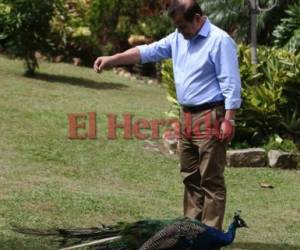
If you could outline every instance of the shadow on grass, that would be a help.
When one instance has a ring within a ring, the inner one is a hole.
[[[37,238],[24,237],[20,238],[15,238],[7,240],[1,241],[0,239],[1,249],[4,250],[18,249],[27,250],[33,250],[38,249],[51,250],[56,249],[62,247],[62,246],[58,240],[45,239]],[[300,250],[299,246],[290,245],[286,244],[275,244],[248,242],[242,243],[235,243],[231,245],[230,249],[235,249],[235,248],[239,249],[248,250]],[[224,250],[226,249],[228,248],[224,248]]]
[[[1,250],[14,250],[12,249],[19,250],[41,250],[41,249],[45,250],[49,250],[58,249],[59,245],[59,243],[49,239],[45,240],[37,238],[21,237],[23,238],[12,238],[5,240],[0,240],[1,248]]]
[[[55,75],[51,74],[51,75],[43,73],[36,73],[36,75],[32,79],[36,79],[49,82],[55,82],[59,83],[72,85],[86,87],[84,88],[89,88],[102,90],[109,89],[121,89],[128,88],[128,86],[123,84],[117,83],[113,83],[97,81],[92,80],[79,77],[66,76],[62,75]]]
[[[274,244],[264,243],[246,242],[240,242],[238,243],[233,243],[231,246],[232,249],[238,248],[236,249],[254,250],[299,250],[300,248],[299,244],[298,246],[285,244]]]
[[[52,236],[38,236],[17,234],[16,237],[12,237],[7,239],[0,239],[0,242],[1,250],[36,250],[34,249],[41,250],[51,250],[65,248],[76,245],[80,244],[85,243],[84,238],[83,239],[71,238],[67,240],[65,240],[61,237]]]

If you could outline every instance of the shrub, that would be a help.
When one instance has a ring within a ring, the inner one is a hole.
[[[291,137],[297,142],[300,131],[300,118],[298,108],[300,101],[296,96],[299,96],[300,92],[299,88],[300,86],[299,76],[300,72],[300,57],[283,50],[264,47],[260,47],[258,51],[260,62],[257,66],[257,74],[254,76],[250,76],[251,67],[247,67],[250,65],[250,49],[246,46],[239,46],[241,67],[241,75],[243,86],[243,106],[240,110],[237,117],[238,121],[237,126],[239,138],[236,139],[245,139],[253,145],[259,145],[263,143],[264,139],[273,134],[277,134],[284,137]]]
[[[159,3],[159,1],[151,3],[149,1],[133,0],[94,0],[91,5],[88,15],[90,25],[94,38],[98,41],[99,47],[102,50],[103,54],[110,54],[122,51],[129,48],[128,39],[131,35],[143,35],[154,40],[160,39],[166,35],[172,30],[171,21],[167,16],[158,14],[156,10],[159,10],[163,8]]]
[[[300,3],[298,0],[298,2],[290,6],[289,6],[288,10],[284,11],[287,13],[287,17],[281,19],[281,24],[276,27],[276,28],[273,32],[273,36],[275,37],[275,41],[274,44],[278,47],[283,47],[291,51],[292,52],[299,53],[300,51]]]
[[[174,27],[172,26],[171,19],[166,15],[160,15],[158,16],[140,17],[138,21],[137,20],[137,24],[132,27],[131,32],[133,34],[139,35],[143,35],[152,39],[153,40],[157,40],[162,38],[174,31]]]
[[[280,135],[274,134],[276,135],[271,135],[263,146],[267,151],[274,149],[275,150],[281,150],[289,152],[293,151],[297,151],[297,147],[293,141],[294,140],[288,139],[284,139],[279,136]]]
[[[97,40],[100,48],[103,52],[103,54],[110,54],[128,48],[128,44],[127,39],[129,38],[131,26],[137,22],[138,14],[141,4],[141,0],[93,0],[88,15],[89,24],[95,40]],[[106,49],[107,51],[103,50]]]
[[[177,100],[175,83],[174,82],[172,61],[171,60],[167,60],[162,63],[161,75],[162,73],[162,83],[166,89],[167,91],[167,98],[170,103],[171,103],[170,108],[166,113],[167,116],[172,117],[178,117],[179,115],[180,108]]]
[[[10,53],[25,60],[26,70],[26,75],[33,75],[38,65],[37,59],[35,57],[35,52],[40,51],[46,54],[51,50],[51,44],[49,36],[51,30],[50,23],[56,7],[57,1],[49,0],[39,1],[41,0],[1,0],[0,4],[7,11],[1,13],[1,19],[5,21],[4,26],[1,30],[1,39],[5,38],[5,45]]]
[[[10,19],[11,7],[7,4],[6,4],[1,1],[0,2],[0,36],[0,40],[3,40],[7,38],[11,28],[12,24]]]
[[[52,33],[51,36],[55,44],[54,55],[63,55],[70,58],[74,57],[78,57],[89,63],[93,59],[96,46],[96,42],[92,38],[86,13],[87,13],[90,5],[89,5],[87,0],[60,0],[61,2],[60,8],[56,8],[54,17],[51,23],[51,29]]]

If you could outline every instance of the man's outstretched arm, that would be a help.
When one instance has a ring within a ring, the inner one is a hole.
[[[107,56],[99,57],[95,60],[93,68],[97,73],[101,73],[103,71],[102,70],[110,68],[115,66],[129,64],[135,64],[140,62],[141,61],[141,57],[139,49],[136,47],[125,51],[125,52],[116,54],[111,56]]]
[[[156,62],[160,61],[164,59],[171,58],[171,42],[174,36],[174,33],[171,34],[164,38],[156,42],[154,42],[148,45],[141,45],[130,49],[122,53],[119,53],[112,56],[106,56],[97,58],[94,64],[94,70],[99,74],[103,69],[107,69],[115,66],[129,64],[143,63],[152,62]]]

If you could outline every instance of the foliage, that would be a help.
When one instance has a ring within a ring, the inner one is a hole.
[[[161,75],[162,73],[162,82],[165,87],[167,91],[167,98],[168,100],[171,104],[169,111],[166,114],[168,115],[166,116],[178,118],[179,114],[179,109],[180,111],[179,105],[177,100],[176,91],[173,74],[173,69],[172,62],[171,60],[167,60],[162,63]]]
[[[250,17],[249,0],[228,0],[224,1],[216,0],[212,0],[210,1],[199,1],[204,11],[209,17],[213,23],[227,31],[239,42],[243,42],[250,43],[250,34],[249,30],[250,24]],[[260,44],[264,44],[268,45],[272,43],[272,33],[275,27],[280,23],[280,19],[286,15],[285,11],[289,5],[299,0],[287,0],[285,1],[278,1],[277,6],[273,9],[267,12],[258,12],[257,27],[258,41]],[[264,0],[260,0],[261,6],[263,7],[270,6],[268,5],[274,1]]]
[[[12,24],[11,25],[10,19],[11,7],[7,4],[3,3],[3,1],[1,1],[0,4],[0,40],[6,39],[7,38]]]
[[[174,29],[172,25],[171,20],[167,15],[160,15],[158,16],[149,16],[139,18],[139,19],[136,25],[132,27],[131,32],[131,33],[139,35],[143,35],[147,37],[152,38],[152,40],[156,40],[160,39],[170,33],[173,32]]]
[[[300,1],[293,5],[289,6],[288,10],[286,10],[286,12],[288,16],[282,19],[280,25],[277,26],[273,33],[273,35],[275,38],[275,42],[274,42],[277,47],[283,47],[294,53],[299,53],[300,51]]]
[[[171,20],[165,15],[155,14],[147,15],[141,10],[146,6],[144,6],[147,1],[133,0],[94,0],[89,10],[88,17],[91,29],[95,39],[97,40],[100,48],[104,54],[110,54],[124,50],[129,47],[128,38],[132,35],[143,35],[154,40],[160,39],[171,32]],[[160,6],[154,6],[158,8]]]
[[[299,76],[300,72],[300,57],[283,50],[272,48],[260,47],[258,51],[260,62],[257,67],[258,74],[251,77],[250,73],[251,69],[250,67],[247,72],[245,65],[250,65],[250,49],[246,46],[240,46],[240,56],[245,55],[240,59],[241,65],[241,76],[243,84],[243,107],[240,111],[238,117],[238,128],[240,139],[246,139],[252,144],[261,144],[265,138],[275,133],[288,138],[292,137],[295,141],[299,140],[300,126],[300,114],[297,109],[300,104],[299,98],[294,98],[300,94],[299,88],[300,84]]]
[[[279,136],[280,135],[275,134],[270,136],[267,141],[264,145],[263,147],[264,147],[266,151],[273,150],[282,150],[287,152],[296,151],[298,149],[295,143],[290,139],[284,139]]]
[[[88,18],[90,25],[91,30],[99,44],[99,46],[102,50],[104,54],[110,54],[114,52],[120,51],[128,46],[127,40],[129,36],[131,26],[136,23],[138,15],[138,11],[141,5],[141,0],[94,0],[91,4],[88,15]]]
[[[55,54],[62,54],[69,57],[79,57],[88,61],[92,56],[94,50],[95,44],[91,36],[91,32],[87,18],[86,14],[89,8],[89,1],[85,0],[61,0],[61,8],[57,8],[55,11],[55,15],[51,23],[53,40],[55,41]]]
[[[5,8],[5,12],[1,14],[1,20],[7,21],[4,24],[5,28],[1,30],[0,38],[6,38],[5,44],[11,54],[17,57],[19,57],[25,60],[26,68],[26,75],[33,75],[38,64],[35,54],[36,51],[41,51],[47,54],[51,49],[51,44],[49,34],[51,29],[50,24],[51,19],[52,19],[57,2],[49,0],[42,1],[36,0],[1,0],[1,6]]]

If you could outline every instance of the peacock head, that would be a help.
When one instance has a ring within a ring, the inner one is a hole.
[[[245,221],[241,218],[240,213],[241,215],[241,211],[239,210],[236,212],[235,213],[233,219],[233,223],[236,228],[240,228],[244,227],[248,228],[248,226]]]

